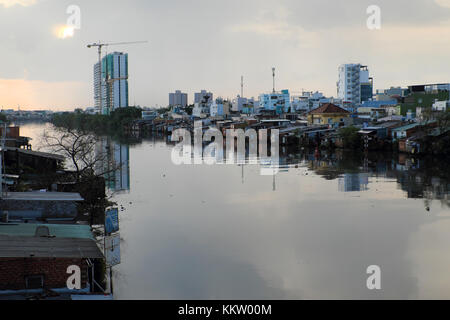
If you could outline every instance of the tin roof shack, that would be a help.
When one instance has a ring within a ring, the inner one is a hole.
[[[392,136],[392,130],[403,125],[404,124],[400,121],[386,121],[382,122],[378,121],[376,124],[377,127],[383,127],[387,129],[387,138],[393,137]]]
[[[406,125],[398,127],[397,127],[391,130],[391,137],[393,141],[395,141],[409,137],[417,131],[419,127],[419,123],[414,123]]]
[[[56,172],[65,159],[64,156],[54,154],[46,153],[23,149],[18,148],[6,147],[5,156],[5,165],[9,172],[18,174],[29,173],[45,173]]]
[[[298,144],[300,140],[299,135],[299,133],[306,127],[302,126],[291,126],[293,127],[281,128],[279,131],[279,140],[281,145],[294,145]]]
[[[93,286],[90,282],[95,271],[93,267],[95,262],[103,260],[103,255],[94,240],[90,238],[73,238],[55,237],[44,227],[40,226],[36,228],[35,234],[31,236],[3,235],[4,234],[12,234],[13,230],[9,231],[6,229],[15,227],[12,225],[3,225],[0,237],[0,296],[16,295],[35,296],[45,294],[50,290],[53,296],[63,293],[90,293]],[[81,288],[72,290],[67,288],[67,282],[69,275],[67,271],[69,266],[79,266],[81,273]],[[77,229],[84,226],[71,226]]]
[[[27,221],[47,221],[53,219],[74,220],[78,214],[78,203],[84,200],[78,193],[46,192],[10,192],[3,196],[0,201],[0,210],[3,214],[7,213],[10,220]]]
[[[364,149],[375,150],[383,149],[388,145],[385,143],[388,136],[388,129],[384,127],[366,127],[357,132],[362,136],[364,144]]]
[[[291,120],[285,119],[265,119],[260,121],[260,127],[264,129],[279,128],[285,128],[291,125]]]
[[[399,151],[414,154],[426,153],[435,154],[445,154],[449,152],[450,140],[450,128],[433,128],[428,130],[419,131],[407,139],[403,139],[399,141]]]

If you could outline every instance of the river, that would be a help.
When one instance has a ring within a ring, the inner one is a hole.
[[[343,153],[322,156],[290,154],[282,170],[274,177],[260,175],[260,165],[173,165],[171,159],[171,147],[162,141],[144,140],[131,146],[113,143],[117,155],[125,163],[110,188],[116,191],[112,199],[124,208],[120,213],[121,264],[114,268],[114,291],[116,299],[416,299],[450,299],[450,184],[448,163],[436,159],[428,161],[400,156],[371,155],[362,159]],[[381,290],[369,290],[367,286],[367,268],[373,265],[379,266],[381,271]],[[21,127],[21,134],[32,137],[33,150],[39,149],[39,135],[43,130],[43,124],[26,124]]]

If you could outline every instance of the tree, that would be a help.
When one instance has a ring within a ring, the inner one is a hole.
[[[0,112],[0,123],[7,123],[9,122],[6,115],[2,112]]]
[[[450,128],[450,109],[448,109],[444,112],[443,112],[437,116],[438,128],[439,126],[440,130],[444,132]]]
[[[358,133],[359,129],[353,126],[349,126],[351,127],[345,127],[340,129],[339,131],[339,135],[342,139],[344,148],[352,149],[356,149],[361,147],[362,143],[362,139],[360,134]]]
[[[75,177],[77,182],[80,182],[83,176],[94,174],[97,164],[104,160],[104,156],[95,152],[95,148],[98,142],[97,136],[76,129],[59,127],[49,131],[45,129],[43,136],[44,144],[45,148],[54,153],[59,154],[67,158],[71,162],[71,166],[74,170]]]
[[[75,183],[73,191],[78,192],[85,200],[80,207],[85,212],[89,212],[91,219],[91,226],[95,222],[101,224],[104,217],[104,211],[106,207],[113,204],[107,200],[105,192],[105,177],[110,176],[109,173],[116,172],[122,164],[115,163],[108,147],[104,147],[104,139],[88,132],[68,127],[55,127],[51,129],[43,132],[43,139],[44,149],[51,152],[62,155],[69,161],[68,168],[72,170],[68,175],[72,175]]]

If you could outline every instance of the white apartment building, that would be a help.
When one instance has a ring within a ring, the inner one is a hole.
[[[355,106],[360,105],[363,101],[367,101],[371,99],[373,94],[373,82],[369,75],[369,71],[367,67],[360,64],[344,64],[339,67],[339,78],[337,84],[337,94],[338,98],[343,100],[344,103],[350,103]]]

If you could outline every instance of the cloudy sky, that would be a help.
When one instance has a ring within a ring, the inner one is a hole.
[[[253,0],[131,0],[127,1],[105,0],[0,0],[0,106],[7,108],[66,110],[93,105],[92,68],[97,58],[96,49],[86,49],[86,44],[99,41],[114,42],[149,40],[147,44],[111,47],[107,51],[124,51],[129,53],[130,103],[145,106],[165,106],[168,102],[168,92],[180,89],[188,93],[191,101],[195,92],[201,89],[211,90],[216,96],[233,97],[240,92],[240,76],[245,75],[245,96],[256,96],[262,92],[270,91],[272,85],[271,66],[277,67],[277,89],[287,88],[294,92],[305,90],[318,90],[329,96],[336,95],[337,68],[339,64],[358,62],[368,65],[377,89],[394,86],[428,82],[450,82],[450,0],[283,0],[279,1]],[[57,31],[66,24],[69,16],[66,12],[69,5],[77,5],[81,11],[81,28],[63,38]],[[366,12],[368,5],[378,5],[381,9],[381,30],[368,30],[366,23],[369,16]]]

